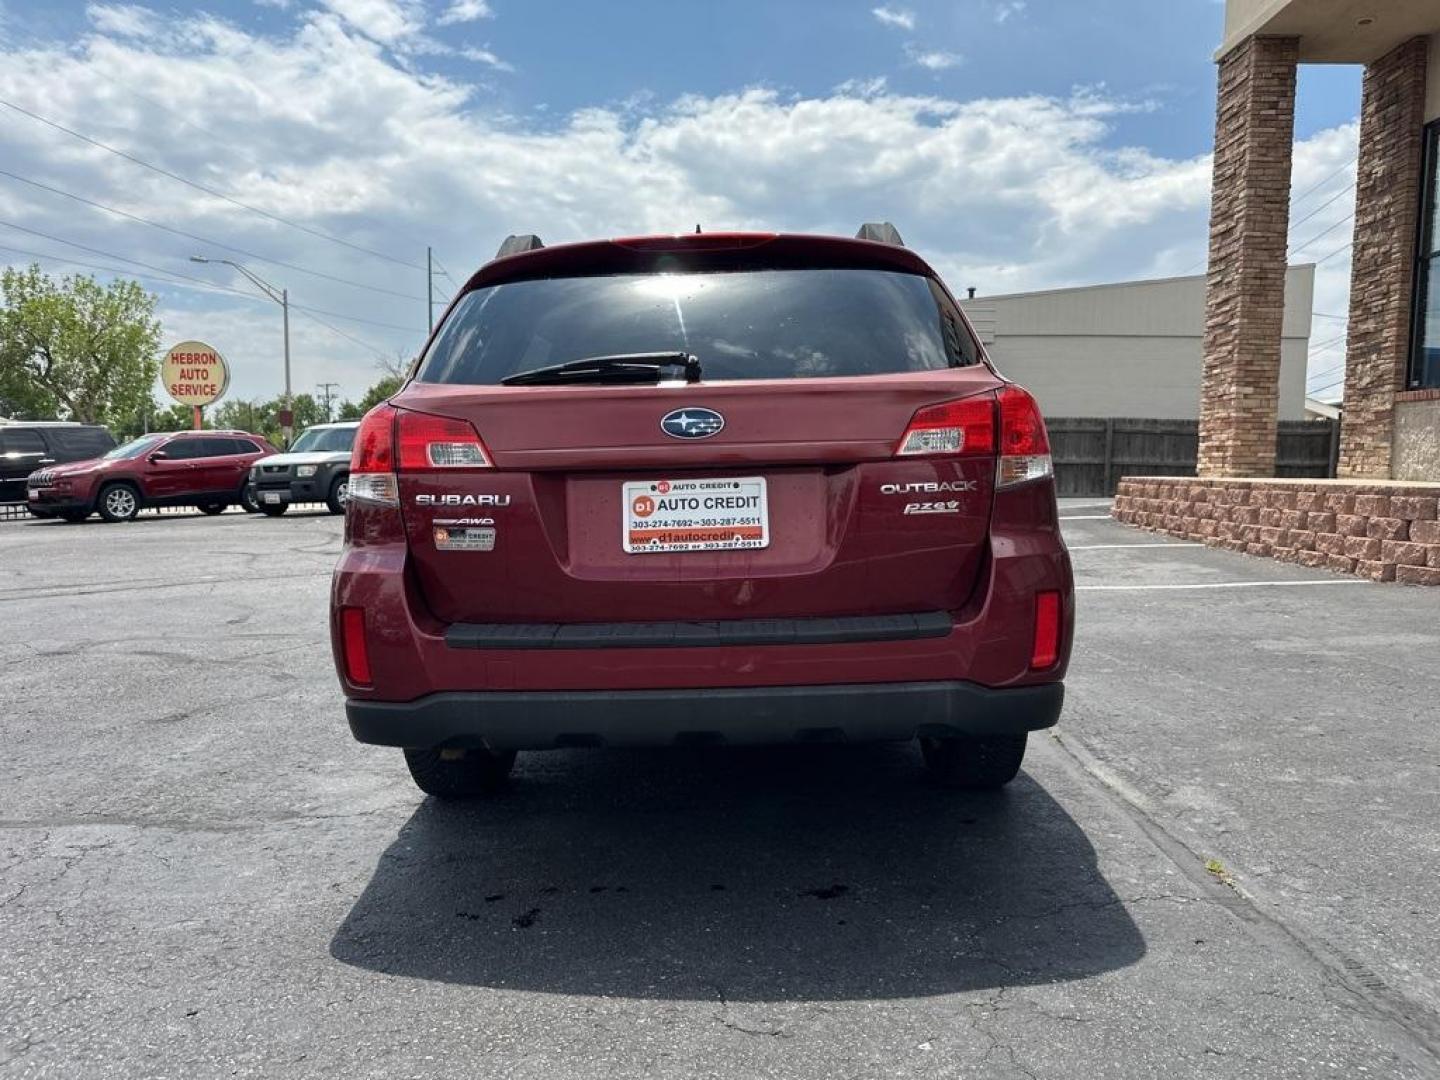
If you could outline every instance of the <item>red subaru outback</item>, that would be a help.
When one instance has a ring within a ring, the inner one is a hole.
[[[402,391],[366,415],[354,444],[345,545],[332,585],[332,640],[352,733],[363,742],[401,747],[419,788],[443,798],[487,793],[504,781],[517,751],[578,746],[919,739],[928,768],[953,787],[996,788],[1017,774],[1029,732],[1055,724],[1061,709],[1073,618],[1072,571],[1060,534],[1047,433],[1033,397],[997,373],[945,285],[888,225],[864,227],[857,239],[767,234],[703,234],[604,241],[545,248],[533,237],[514,238],[461,289]]]

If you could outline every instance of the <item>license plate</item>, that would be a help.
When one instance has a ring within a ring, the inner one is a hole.
[[[768,501],[766,479],[760,477],[689,480],[654,480],[625,482],[622,489],[622,544],[626,553],[656,553],[761,549],[769,545]]]
[[[276,492],[263,492],[261,495],[261,502],[268,504],[278,504],[282,502],[282,497],[280,493]]]

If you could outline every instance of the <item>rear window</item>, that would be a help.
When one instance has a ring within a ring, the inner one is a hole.
[[[49,430],[47,434],[53,446],[64,454],[77,458],[99,456],[115,446],[115,441],[107,429],[96,427],[79,427],[75,428],[57,428]]]
[[[416,376],[423,382],[493,384],[517,372],[599,355],[680,350],[698,356],[706,380],[852,376],[936,370],[975,363],[975,348],[953,305],[933,279],[909,273],[858,269],[805,269],[570,277],[515,282],[473,290],[460,300],[422,361]]]
[[[352,448],[356,427],[324,428],[309,428],[297,439],[291,448],[291,452],[349,452]]]

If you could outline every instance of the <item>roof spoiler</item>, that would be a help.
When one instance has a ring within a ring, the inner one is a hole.
[[[500,258],[544,248],[544,244],[538,236],[533,234],[513,234],[506,237],[498,249],[495,258]]]
[[[862,224],[856,235],[856,239],[889,244],[900,247],[905,247],[904,242],[895,226],[886,220],[885,222],[869,222]]]

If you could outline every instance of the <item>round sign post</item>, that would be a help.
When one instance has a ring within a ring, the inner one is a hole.
[[[228,389],[229,377],[228,365],[217,349],[205,343],[191,340],[176,344],[167,351],[161,365],[161,378],[166,391],[177,403],[190,406],[193,411],[193,427],[198,430],[202,425],[202,407],[218,401]]]

